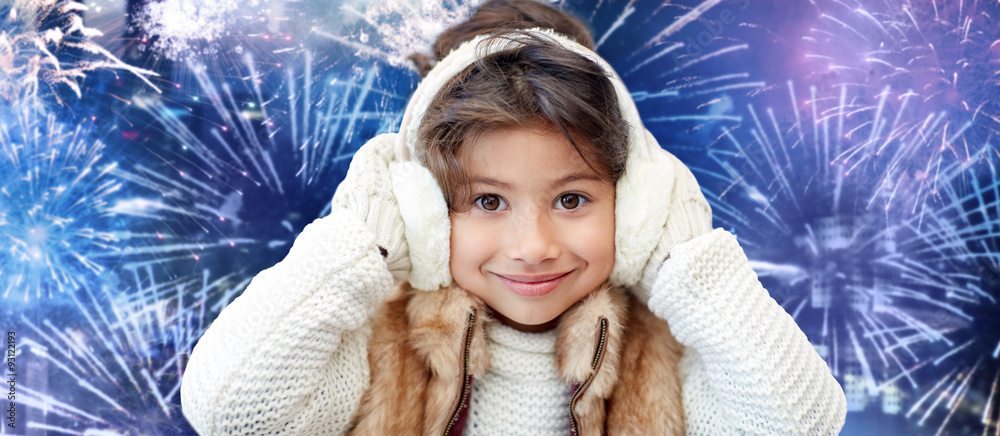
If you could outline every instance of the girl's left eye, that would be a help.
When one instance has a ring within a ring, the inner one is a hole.
[[[582,196],[578,194],[565,194],[558,199],[556,203],[556,208],[561,209],[571,210],[577,208],[587,200]]]

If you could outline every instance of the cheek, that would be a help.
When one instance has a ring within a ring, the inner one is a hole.
[[[592,259],[591,261],[597,269],[603,271],[609,276],[613,268],[615,256],[614,230],[613,225],[610,230],[606,230],[592,239],[588,249]]]
[[[586,230],[579,231],[574,239],[577,250],[596,271],[606,272],[608,276],[613,268],[615,255],[615,237],[614,210],[610,209],[599,215],[587,226]]]
[[[450,240],[451,250],[449,264],[453,277],[460,282],[464,278],[477,273],[481,264],[488,256],[488,246],[484,242],[489,240],[481,227],[476,225],[474,220],[452,215],[451,220],[451,235]]]

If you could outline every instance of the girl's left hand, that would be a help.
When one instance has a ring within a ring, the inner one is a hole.
[[[662,194],[670,196],[669,209],[659,235],[659,239],[642,271],[641,280],[629,289],[642,301],[648,301],[659,271],[670,256],[671,251],[675,246],[712,231],[712,214],[711,209],[690,169],[674,156],[663,151],[668,157],[669,166],[662,170],[668,174],[673,174],[674,180],[671,192]]]

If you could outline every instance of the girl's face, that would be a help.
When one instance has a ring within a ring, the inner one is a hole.
[[[591,169],[563,135],[543,125],[531,128],[507,128],[484,134],[466,144],[459,157],[471,183],[472,205],[466,212],[452,212],[450,270],[457,284],[483,300],[503,323],[525,331],[543,331],[554,326],[557,319],[565,310],[601,285],[611,274],[615,256],[614,186]]]

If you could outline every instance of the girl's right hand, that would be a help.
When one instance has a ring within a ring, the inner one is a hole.
[[[355,153],[344,181],[338,186],[332,201],[333,208],[341,208],[349,210],[362,220],[375,236],[376,242],[392,276],[397,283],[407,279],[411,266],[408,247],[404,232],[404,225],[399,209],[398,203],[393,193],[388,163],[394,159],[394,148],[397,140],[395,134],[384,134],[371,139]]]

